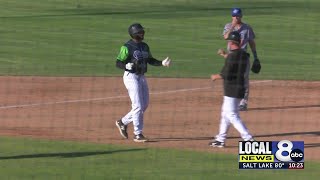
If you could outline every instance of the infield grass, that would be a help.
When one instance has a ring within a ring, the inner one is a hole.
[[[0,75],[7,75],[76,76],[121,76],[123,72],[115,67],[115,60],[121,45],[128,40],[127,27],[134,22],[141,22],[146,28],[146,41],[150,46],[154,57],[160,59],[170,56],[174,62],[169,69],[150,67],[148,76],[167,77],[208,77],[211,73],[218,72],[222,66],[223,60],[216,55],[217,48],[226,47],[226,42],[222,38],[221,34],[225,23],[231,21],[230,8],[237,6],[242,7],[244,12],[244,22],[251,24],[256,33],[257,50],[263,65],[262,74],[250,76],[254,79],[287,79],[320,80],[320,54],[319,50],[320,40],[317,32],[320,4],[319,0],[261,0],[257,1],[241,0],[214,1],[210,0],[162,0],[161,2],[149,0],[89,0],[43,0],[39,1],[27,0],[12,0],[8,1],[0,0]]]
[[[264,180],[272,179],[309,180],[318,180],[320,164],[313,162],[305,162],[306,169],[297,171],[291,170],[238,170],[238,160],[236,155],[232,155],[195,152],[183,150],[161,149],[150,148],[146,146],[141,146],[131,147],[116,145],[107,145],[88,143],[67,142],[30,139],[24,138],[7,138],[1,137],[0,169],[1,179],[20,180],[57,179],[61,180],[68,179],[88,179],[92,180],[103,179],[149,179],[155,180],[160,179],[185,180],[206,179],[210,180],[215,179],[234,180],[232,179],[247,180],[255,179]]]

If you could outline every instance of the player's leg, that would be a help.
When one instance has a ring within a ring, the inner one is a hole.
[[[149,90],[147,81],[145,77],[143,76],[141,80],[142,90],[143,94],[142,95],[143,99],[142,103],[143,101],[143,112],[145,112],[148,107],[149,103]]]
[[[248,65],[247,65],[244,77],[245,83],[245,93],[244,97],[241,101],[239,106],[239,110],[241,111],[245,111],[247,110],[249,95],[249,77],[251,64],[250,66],[250,61],[248,58]]]
[[[141,82],[136,82],[136,84],[140,83],[141,85],[141,90],[140,90],[142,93],[141,97],[142,109],[143,112],[146,111],[147,108],[149,104],[149,90],[147,82],[145,77],[143,76],[139,79],[140,81]],[[132,115],[131,111],[127,113],[124,117],[124,119],[128,119],[131,123],[132,122],[131,117],[132,119]],[[131,80],[126,80],[127,84],[133,83],[129,81]]]
[[[135,104],[132,104],[132,119],[134,131],[134,135],[135,135],[134,139],[136,142],[140,142],[140,141],[136,139],[140,139],[143,138],[142,132],[143,128],[143,112],[144,114],[143,107],[144,109],[143,100],[143,92],[141,82],[139,81],[138,87],[139,85],[139,90],[135,95],[138,100],[139,98],[139,101],[136,100]]]
[[[140,130],[142,128],[137,128],[141,126],[139,123],[143,115],[143,111],[142,110],[143,108],[141,96],[141,86],[139,81],[141,77],[132,73],[127,73],[129,74],[125,75],[124,80],[125,85],[128,91],[129,96],[131,101],[131,111],[124,117],[122,119],[123,124],[127,125],[132,122],[133,122],[134,128],[134,134],[136,135],[141,133]]]
[[[245,125],[240,117],[239,113],[238,106],[240,102],[240,99],[235,98],[227,97],[229,99],[230,105],[230,110],[227,114],[226,116],[227,116],[231,123],[240,134],[243,140],[244,139],[246,141],[250,140],[253,138],[251,134],[249,132]]]
[[[249,79],[245,80],[246,84],[248,84],[245,88],[245,95],[243,99],[242,98],[239,106],[239,110],[242,111],[246,111],[248,108],[249,90],[249,80],[247,80]]]
[[[131,103],[134,103],[135,101],[135,96],[133,95],[135,92],[137,88],[138,80],[139,79],[135,78],[134,74],[128,72],[124,72],[123,79],[124,84],[128,92],[129,97],[131,101]],[[132,108],[123,118],[122,116],[122,120],[125,125],[127,125],[132,122]]]
[[[230,103],[229,99],[225,96],[224,96],[221,113],[221,118],[219,128],[219,132],[216,136],[214,141],[209,143],[210,146],[217,147],[224,147],[224,143],[227,137],[227,133],[230,126],[230,121],[228,118],[227,114],[229,111]]]
[[[125,115],[125,116],[120,119],[116,121],[116,126],[117,126],[122,137],[126,138],[127,140],[128,136],[127,129],[127,125],[132,122],[132,110]],[[132,101],[132,100],[134,97],[130,95],[130,92],[132,92],[132,88],[130,87],[134,87],[134,83],[135,85],[137,80],[133,78],[134,77],[130,75],[130,73],[125,71],[123,76],[123,80],[124,84],[128,91],[129,96],[132,102],[134,102],[135,100]]]
[[[145,77],[143,76],[141,76],[139,80],[140,89],[139,94],[141,101],[141,107],[142,115],[138,122],[133,121],[135,131],[134,132],[135,136],[134,141],[137,142],[145,142],[149,140],[143,135],[144,119],[144,113],[146,110],[148,106],[149,102],[149,91],[147,82]]]

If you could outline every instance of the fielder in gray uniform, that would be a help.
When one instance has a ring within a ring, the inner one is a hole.
[[[223,35],[224,39],[228,39],[227,38],[231,32],[236,31],[240,33],[241,39],[240,45],[241,49],[247,51],[247,45],[249,44],[250,47],[254,58],[254,61],[258,60],[255,41],[254,42],[255,36],[255,34],[252,28],[247,24],[242,22],[242,10],[239,8],[233,8],[231,12],[232,18],[232,22],[226,24],[223,31]],[[245,111],[247,110],[249,94],[249,82],[250,64],[250,60],[248,59],[249,62],[246,70],[245,77],[245,82],[246,90],[244,98],[241,101],[239,106],[239,110],[241,111]],[[224,50],[220,49],[219,48],[218,54],[226,58],[227,54]],[[228,42],[228,53],[230,50],[230,42]]]
[[[152,57],[149,47],[146,43],[142,42],[144,38],[145,31],[141,24],[135,23],[129,26],[128,31],[131,39],[127,42],[120,48],[120,52],[117,58],[116,63],[117,67],[124,70],[123,80],[124,84],[128,91],[130,97],[131,103],[131,111],[127,113],[124,117],[116,121],[116,125],[120,132],[121,136],[127,139],[128,137],[127,128],[128,124],[133,123],[134,129],[134,142],[145,142],[149,140],[142,133],[143,129],[144,115],[149,103],[149,92],[148,85],[146,79],[144,75],[147,71],[147,64],[155,66],[165,66],[169,68],[171,61],[168,57],[162,61],[160,61]]]

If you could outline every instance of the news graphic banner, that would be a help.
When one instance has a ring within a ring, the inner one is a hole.
[[[239,169],[304,169],[304,141],[295,141],[284,140],[280,141],[239,141]]]

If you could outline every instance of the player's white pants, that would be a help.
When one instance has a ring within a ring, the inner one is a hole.
[[[252,136],[248,131],[241,119],[239,115],[239,112],[238,107],[241,99],[224,96],[222,108],[220,126],[219,130],[219,134],[216,136],[216,140],[222,142],[224,142],[227,136],[227,132],[230,126],[231,123],[240,134],[242,139],[246,141],[251,139],[253,137]]]
[[[149,92],[148,85],[146,79],[144,75],[136,75],[136,74],[125,71],[123,78],[124,83],[128,91],[130,98],[132,105],[131,103],[132,108],[130,112],[122,118],[122,120],[123,124],[127,125],[132,122],[133,122],[134,132],[135,135],[142,134],[143,126],[143,119],[144,113],[148,106],[149,102]]]
[[[245,75],[244,73],[245,87],[245,94],[243,99],[241,100],[240,105],[247,105],[249,97],[249,81],[250,67],[251,67],[250,63],[250,59],[248,59],[248,64],[246,68]]]

